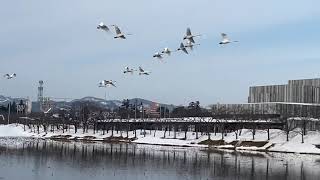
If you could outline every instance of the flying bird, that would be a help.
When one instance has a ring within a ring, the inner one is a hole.
[[[232,41],[228,38],[227,34],[223,33],[221,33],[222,39],[222,41],[218,44],[228,44],[234,42],[239,42],[237,41]]]
[[[107,32],[110,30],[107,26],[108,25],[106,25],[102,22],[100,22],[97,27],[97,29],[99,29],[103,30]]]
[[[193,44],[192,42],[188,40],[184,46],[186,48],[190,48],[188,49],[193,50],[194,46],[197,46],[201,44]]]
[[[169,48],[166,47],[166,49],[165,47],[161,53],[164,54],[168,54],[166,55],[170,56],[172,52]]]
[[[133,35],[131,34],[125,34],[121,32],[120,28],[116,25],[110,25],[113,26],[115,28],[116,36],[113,38],[117,39],[116,38],[126,39],[126,36],[124,35]]]
[[[143,67],[139,67],[139,75],[150,75],[151,72],[150,71],[146,71],[143,69],[141,68]]]
[[[106,87],[111,86],[116,87],[115,84],[116,81],[110,80],[103,80],[99,83],[99,87]]]
[[[16,75],[14,72],[13,74],[9,75],[10,74],[6,74],[3,76],[7,79],[12,79],[17,76]]]
[[[164,57],[161,55],[164,55],[158,52],[157,52],[152,56],[155,58],[162,59]]]
[[[188,28],[187,27],[186,34],[183,38],[183,40],[184,40],[188,39],[190,42],[195,43],[194,38],[194,37],[201,36],[200,34],[198,35],[192,35],[191,30],[192,29]]]
[[[123,72],[124,74],[129,73],[133,74],[133,73],[135,70],[131,68],[131,70],[129,67],[125,67],[125,70]]]
[[[187,54],[188,54],[188,50],[187,52],[186,48],[183,43],[180,43],[180,48],[177,49],[177,51],[181,51],[180,50]]]

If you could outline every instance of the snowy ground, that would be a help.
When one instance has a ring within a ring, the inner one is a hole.
[[[289,142],[286,141],[286,132],[279,130],[270,130],[270,141],[264,147],[236,147],[236,150],[266,150],[267,147],[269,151],[272,151],[302,153],[320,154],[320,149],[314,145],[320,145],[320,131],[310,131],[304,138],[304,143],[301,143],[302,138],[300,132],[296,131],[290,132],[289,137]],[[165,132],[161,131],[146,131],[146,136],[143,135],[142,131],[137,130],[137,139],[132,142],[136,143],[162,145],[181,146],[200,147],[209,147],[206,145],[200,145],[199,142],[208,139],[208,135],[199,135],[199,139],[196,139],[196,134],[192,132],[187,132],[187,139],[183,140],[184,136],[184,132],[177,132],[177,136],[175,140],[173,131],[166,133],[166,138],[163,138]],[[76,138],[82,138],[85,136],[91,136],[95,137],[95,140],[103,140],[103,138],[110,137],[111,133],[110,131],[104,135],[100,132],[94,134],[92,130],[87,133],[82,133],[82,129],[79,129],[76,135],[72,129],[66,132],[62,133],[62,130],[58,131],[45,133],[42,129],[38,135],[34,130],[27,129],[25,132],[22,125],[9,124],[11,125],[0,125],[0,137],[23,137],[46,138],[59,135],[71,135],[70,139]],[[244,141],[252,141],[252,131],[244,129],[237,140]],[[255,137],[255,141],[267,141],[267,131],[257,131]],[[237,139],[235,133],[229,133],[223,138],[227,142],[231,142]],[[212,140],[221,140],[221,133],[214,135],[214,132],[210,136]],[[118,132],[114,131],[114,136],[117,137],[121,136],[126,137],[126,132]],[[133,138],[134,136],[133,132],[129,132],[129,138]],[[219,148],[230,147],[231,145],[217,147]]]

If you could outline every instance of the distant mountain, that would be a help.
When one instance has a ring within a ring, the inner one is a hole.
[[[0,102],[3,101],[9,100],[11,99],[2,95],[0,95]]]
[[[88,96],[90,97],[86,97],[79,99],[72,100],[71,103],[75,103],[88,102],[92,103],[92,102],[101,107],[112,109],[114,109],[119,108],[122,104],[122,100],[107,100],[99,98]],[[152,101],[139,98],[132,98],[134,99],[129,99],[130,104],[135,104],[140,105],[141,103],[145,106],[143,107],[148,107],[152,106],[153,103],[158,103]],[[162,107],[165,107],[171,110],[176,106],[173,105],[161,104]]]
[[[16,102],[17,103],[21,100],[27,100],[24,98],[16,98],[8,97],[1,95],[0,96],[0,105],[5,105],[5,106],[10,102]]]
[[[162,104],[163,103],[154,102],[152,101],[139,98],[132,98],[134,99],[129,99],[130,104],[134,104],[137,103],[138,105],[142,103],[145,107],[150,107],[153,103],[157,103],[158,104],[162,106],[160,107],[165,107],[170,110],[170,111],[174,109],[175,107],[174,105]]]
[[[69,103],[74,104],[86,102],[94,103],[96,105],[100,107],[111,109],[113,109],[117,108],[122,105],[122,101],[116,100],[107,100],[99,98],[93,97],[89,97],[91,96],[87,97],[86,97],[79,99],[77,99],[73,100]]]
[[[51,101],[54,105],[55,108],[69,108],[73,106],[74,105],[80,104],[85,102],[92,103],[97,106],[99,107],[111,109],[115,109],[119,108],[122,104],[122,100],[107,100],[90,96],[89,96],[79,99],[75,99],[69,102],[65,101]],[[173,105],[164,104],[140,98],[132,98],[134,99],[129,99],[130,104],[135,104],[140,105],[141,103],[143,104],[145,108],[147,108],[151,106],[155,103],[167,108],[171,111],[176,107]],[[9,101],[14,102],[12,101],[18,102],[22,99],[26,100],[23,98],[13,98],[0,95],[0,101],[0,105],[7,105]],[[4,102],[1,103],[1,101],[6,101]]]

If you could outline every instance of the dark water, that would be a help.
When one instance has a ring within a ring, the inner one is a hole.
[[[159,180],[184,180],[188,179],[192,180],[221,179],[239,179],[243,180],[256,179],[262,180],[267,179],[285,179],[292,180],[296,179],[300,180],[305,179],[320,179],[320,156],[309,156],[289,154],[241,153],[217,151],[213,152],[203,151],[196,148],[185,148],[163,147],[143,145],[125,144],[80,143],[29,140],[18,143],[0,143],[0,179],[13,180],[94,180],[110,179],[121,180],[127,179],[134,180],[142,180],[146,179]]]

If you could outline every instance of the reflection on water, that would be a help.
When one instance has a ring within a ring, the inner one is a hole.
[[[296,179],[300,180],[305,179],[320,179],[320,156],[304,156],[298,155],[237,153],[233,152],[211,151],[201,151],[195,148],[187,148],[163,147],[143,145],[127,144],[85,143],[78,143],[31,140],[15,146],[3,145],[0,148],[0,179],[6,179],[11,180],[20,179],[33,180],[66,179],[70,180],[74,179],[78,180],[119,179],[141,180],[144,179],[164,179],[168,180],[187,179],[241,179],[245,180],[252,179],[286,179],[291,180]]]

